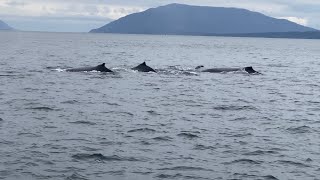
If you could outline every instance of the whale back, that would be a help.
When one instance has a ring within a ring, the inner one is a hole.
[[[93,71],[108,72],[114,72],[109,69],[105,67],[105,63],[103,63],[97,66],[92,67],[88,67],[74,68],[68,69],[65,71],[72,72],[76,72],[89,71]]]
[[[131,69],[134,70],[141,72],[156,72],[154,69],[148,66],[147,66],[145,62],[142,63],[137,66]]]

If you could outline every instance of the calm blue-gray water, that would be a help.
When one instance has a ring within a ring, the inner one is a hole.
[[[121,180],[172,179],[308,179],[320,179],[320,40],[306,40],[173,36],[124,35],[98,34],[15,32],[0,32],[0,179],[112,179]],[[242,72],[213,74],[195,72],[193,68],[199,65],[207,67],[240,67],[251,66],[263,75],[251,75]],[[103,63],[116,73],[82,72],[67,72],[63,70],[72,67],[94,66]],[[144,61],[159,73],[143,73],[129,70]]]

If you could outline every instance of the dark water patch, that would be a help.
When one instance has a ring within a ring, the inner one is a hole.
[[[81,103],[79,101],[75,100],[70,100],[61,102],[63,104],[74,104]]]
[[[291,161],[287,160],[281,160],[277,161],[277,162],[284,165],[290,165],[291,166],[292,165],[298,167],[304,168],[308,167],[312,167],[311,166],[300,162]]]
[[[0,142],[0,144],[9,145],[13,145],[16,143],[12,141],[9,141],[1,139]]]
[[[88,180],[90,179],[86,177],[77,173],[76,171],[75,173],[74,173],[70,176],[66,177],[66,180]]]
[[[109,156],[105,156],[99,153],[96,153],[92,154],[80,154],[72,155],[72,158],[79,160],[87,160],[104,161],[143,161],[143,159],[139,159],[132,157],[123,157],[115,155]]]
[[[248,110],[252,110],[256,111],[257,109],[256,107],[252,106],[238,106],[232,105],[228,106],[226,105],[223,105],[219,106],[213,107],[213,109],[221,111],[237,111]]]
[[[32,133],[24,132],[23,133],[19,133],[17,134],[18,136],[29,137],[33,138],[38,137],[42,137],[42,135]]]
[[[8,74],[0,74],[0,77],[9,77],[16,76],[18,75]]]
[[[183,132],[176,135],[178,136],[190,139],[199,138],[199,136],[195,134],[191,133]]]
[[[113,146],[117,145],[120,146],[124,144],[124,142],[120,142],[110,141],[103,141],[99,143],[102,145],[108,145]]]
[[[249,119],[246,117],[240,117],[236,118],[229,121],[244,121]]]
[[[26,72],[37,73],[43,73],[45,71],[39,70],[29,70]]]
[[[249,179],[260,179],[258,176],[250,174],[244,173],[234,173],[233,176],[232,180],[236,180]]]
[[[311,128],[308,126],[298,126],[300,127],[295,127],[287,128],[287,130],[289,133],[296,134],[310,133],[312,132],[312,128]]]
[[[104,111],[106,112],[102,112],[100,113],[111,114],[115,114],[127,116],[133,117],[135,115],[133,113],[120,111]]]
[[[256,151],[248,152],[249,153],[244,153],[244,155],[251,156],[257,156],[264,155],[279,154],[275,151],[269,150],[270,151],[257,150]]]
[[[234,134],[226,135],[226,137],[244,137],[253,136],[253,134],[249,133],[245,133],[241,134]]]
[[[105,102],[103,103],[111,106],[121,106],[117,103]]]
[[[148,111],[147,112],[147,113],[153,116],[156,116],[161,115],[155,111],[151,110],[150,110]]]
[[[156,130],[149,128],[140,128],[136,129],[133,129],[128,131],[128,133],[142,132],[145,133],[155,133],[156,131]]]
[[[39,164],[31,162],[28,162],[24,164],[28,167],[38,167],[39,165]]]
[[[43,111],[58,111],[61,109],[56,109],[49,107],[43,106],[39,106],[41,107],[37,107],[25,108],[26,109],[32,110]]]
[[[79,141],[88,142],[92,142],[90,141],[85,139],[77,138],[69,138],[65,139],[61,139],[53,140],[54,141]]]
[[[107,171],[106,174],[115,175],[120,176],[118,175],[123,175],[127,172],[124,170],[119,170],[117,171]]]
[[[78,124],[91,125],[96,125],[96,123],[88,121],[73,121],[75,122],[70,122],[68,123],[74,124]]]
[[[166,136],[160,136],[152,138],[153,140],[158,141],[171,141],[174,139],[172,137]]]
[[[143,171],[145,172],[139,171],[134,171],[130,173],[145,175],[148,175],[154,173],[151,171]]]
[[[139,140],[139,144],[144,145],[152,145],[152,143],[144,140],[140,141]]]
[[[217,147],[211,146],[207,146],[199,144],[196,144],[198,145],[194,145],[196,146],[192,149],[197,150],[213,150],[217,149]]]
[[[164,170],[173,171],[211,171],[213,170],[203,168],[201,167],[185,166],[176,166],[174,167],[167,168],[163,168],[157,169],[162,171]]]
[[[55,126],[46,125],[44,126],[43,127],[43,128],[52,129],[58,128]]]
[[[262,163],[262,161],[257,161],[249,159],[238,159],[230,162],[227,162],[223,163],[228,165],[231,164],[239,164],[237,163],[243,164],[247,164],[258,165]]]
[[[178,173],[174,174],[160,174],[155,176],[156,178],[163,179],[179,179],[183,180],[185,179],[200,180],[207,180],[210,178],[206,178],[198,176],[187,175],[183,174],[185,175]]]
[[[35,162],[41,163],[41,165],[54,165],[56,164],[52,161],[40,159],[35,159]],[[49,156],[48,155],[48,157],[49,157]]]
[[[0,122],[5,121],[1,118],[0,118]]]

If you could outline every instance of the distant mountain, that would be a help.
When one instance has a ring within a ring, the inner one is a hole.
[[[200,6],[194,6],[178,4],[168,4],[170,5],[161,6],[157,8],[152,8],[142,12],[129,15],[119,19],[97,29],[94,29],[89,32],[98,33],[113,33],[136,34],[169,34],[192,35],[227,34],[263,33],[276,32],[298,32],[317,31],[314,29],[303,26],[286,20],[269,17],[260,13],[254,12],[248,10],[236,8],[210,7]]]
[[[0,30],[14,30],[14,29],[4,22],[0,20]]]

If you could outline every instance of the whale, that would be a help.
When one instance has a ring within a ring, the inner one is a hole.
[[[142,63],[137,66],[131,69],[133,70],[141,72],[156,72],[154,69],[148,66],[147,66],[145,62]]]
[[[74,68],[66,69],[67,72],[77,72],[92,71],[107,72],[114,72],[109,69],[105,67],[105,63],[103,63],[101,64],[96,66],[90,67],[86,67]]]
[[[216,68],[202,69],[205,67],[201,65],[199,67],[198,65],[195,69],[201,72],[218,73],[227,72],[231,72],[244,71],[250,74],[260,74],[260,73],[254,70],[252,66],[245,67],[241,68]]]

